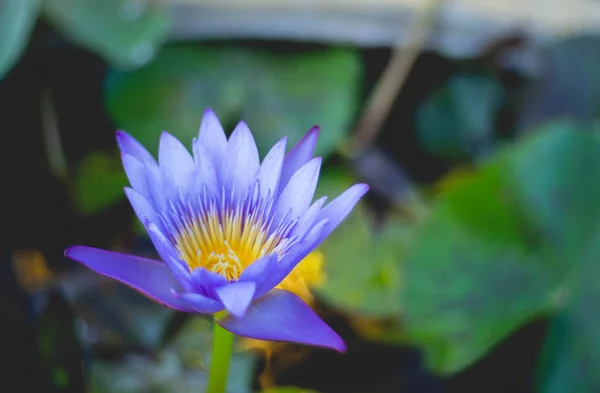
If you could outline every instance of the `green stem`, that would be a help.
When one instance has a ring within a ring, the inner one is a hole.
[[[224,393],[226,388],[229,365],[233,344],[234,335],[220,326],[215,319],[214,326],[214,330],[212,356],[210,364],[209,379],[207,393]]]

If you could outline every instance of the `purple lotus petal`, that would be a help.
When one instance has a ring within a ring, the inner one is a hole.
[[[168,179],[178,188],[185,189],[189,181],[192,172],[194,168],[194,161],[188,151],[182,143],[169,133],[163,132],[161,135],[159,150],[159,162],[163,175],[163,179]]]
[[[153,206],[149,203],[147,199],[138,192],[132,188],[126,187],[125,192],[136,214],[140,221],[144,224],[147,222],[157,223],[157,226],[159,221],[156,213]]]
[[[369,189],[369,186],[365,184],[356,184],[348,189],[338,197],[326,205],[321,211],[320,218],[328,219],[329,221],[327,228],[325,228],[323,235],[323,239],[331,233],[348,215],[359,201]]]
[[[297,171],[304,165],[313,158],[315,148],[319,133],[319,127],[314,125],[292,149],[285,158],[280,181],[279,190],[282,191],[296,171]]]
[[[178,298],[172,290],[181,291],[181,286],[172,274],[168,266],[159,261],[83,246],[73,246],[66,250],[64,255],[83,264],[96,272],[114,279],[142,293],[155,301],[168,307],[188,312],[194,311]]]
[[[298,297],[290,292],[279,290],[274,290],[266,295],[254,301],[244,316],[240,318],[230,314],[224,318],[217,321],[221,326],[237,335],[262,340],[293,342],[330,348],[342,352],[346,352],[346,347],[340,336],[336,333],[315,314],[313,310]]]
[[[209,271],[205,268],[199,267],[192,272],[192,284],[201,291],[202,291],[205,296],[212,298],[217,298],[216,288],[226,285],[228,283],[226,278],[223,275]]]
[[[191,282],[191,275],[182,261],[178,257],[177,252],[173,246],[165,237],[160,230],[157,225],[151,222],[145,222],[144,224],[155,247],[162,260],[168,265],[171,270],[173,275],[179,282],[186,291],[193,291],[193,285]]]
[[[198,195],[202,194],[205,190],[212,195],[216,195],[218,192],[218,178],[216,169],[208,153],[202,145],[195,141],[193,149],[196,163],[196,169],[192,176],[190,189],[198,193]]]
[[[146,167],[142,162],[133,156],[128,154],[122,154],[122,160],[125,171],[132,188],[143,195],[147,198],[150,194],[148,187],[148,179]]]
[[[204,114],[201,124],[197,141],[198,145],[203,147],[204,151],[206,151],[211,161],[215,168],[220,168],[221,163],[226,151],[227,139],[221,124],[216,115],[210,108],[207,108]]]
[[[224,307],[221,303],[215,300],[196,293],[178,293],[177,296],[180,302],[193,311],[192,312],[206,314],[210,314],[222,311]]]
[[[208,108],[202,121],[198,137],[192,144],[193,155],[172,135],[163,132],[160,141],[158,163],[138,141],[123,132],[117,133],[117,140],[122,151],[123,164],[132,187],[125,191],[136,214],[144,225],[163,262],[149,260],[82,247],[69,248],[67,255],[81,261],[96,271],[118,279],[165,304],[189,312],[214,313],[227,310],[221,324],[235,333],[256,338],[291,341],[345,350],[340,338],[295,295],[274,289],[340,222],[369,188],[364,185],[356,185],[326,206],[324,197],[311,204],[319,176],[321,158],[313,158],[318,132],[317,126],[310,130],[286,156],[286,137],[274,145],[261,163],[252,134],[244,122],[240,122],[228,140],[216,115]]]
[[[256,284],[253,282],[234,282],[220,287],[216,289],[217,294],[222,303],[229,312],[238,318],[243,317],[253,299],[256,288]]]
[[[328,219],[324,219],[313,226],[303,238],[301,244],[295,247],[272,267],[259,284],[255,297],[262,296],[280,283],[306,256],[315,249],[315,245],[321,242],[323,238],[322,234],[328,223]]]
[[[238,281],[243,282],[254,282],[259,285],[260,285],[270,270],[278,261],[277,254],[271,254],[263,257],[255,261],[248,266],[242,273]]]
[[[321,212],[322,207],[327,199],[327,197],[322,197],[314,202],[306,211],[298,221],[297,225],[294,229],[294,234],[298,236],[302,236],[306,234],[314,225]]]
[[[227,196],[231,193],[235,186],[236,197],[239,198],[245,196],[250,186],[255,180],[260,164],[258,152],[257,148],[251,133],[248,127],[244,122],[240,122],[234,130],[228,142],[227,149],[221,165],[220,176],[221,174],[221,182]]]
[[[323,238],[323,233],[329,221],[325,218],[312,227],[303,239],[300,246],[296,247],[282,258],[281,260],[272,267],[259,284],[256,291],[256,297],[260,297],[269,291],[281,282],[296,266],[303,259],[315,248],[315,245],[321,242]]]
[[[286,216],[290,219],[294,220],[300,217],[307,209],[312,201],[317,185],[322,158],[318,157],[313,159],[300,168],[292,177],[285,188],[280,195],[275,210],[275,216],[274,225],[279,225]]]
[[[134,157],[143,163],[151,165],[156,165],[156,161],[144,146],[124,131],[117,131],[116,136],[117,142],[122,153],[130,155]]]
[[[278,143],[274,145],[265,157],[260,167],[257,178],[260,189],[260,194],[261,198],[266,198],[270,196],[273,196],[277,193],[282,168],[283,166],[287,138],[283,137]]]

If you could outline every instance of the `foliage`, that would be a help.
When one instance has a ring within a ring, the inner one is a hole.
[[[107,108],[117,126],[129,132],[155,153],[160,134],[164,129],[186,142],[196,136],[203,110],[211,106],[230,131],[240,119],[244,119],[251,129],[262,154],[282,137],[287,136],[289,146],[294,145],[314,124],[319,123],[322,130],[316,154],[324,156],[331,154],[349,130],[357,104],[359,65],[355,51],[341,49],[283,55],[241,48],[185,45],[167,46],[148,66],[131,73],[114,73],[107,83]]]
[[[469,365],[522,324],[537,316],[566,310],[576,338],[591,334],[589,343],[593,343],[594,331],[599,331],[598,321],[588,317],[592,306],[600,300],[589,280],[598,264],[593,255],[596,243],[600,209],[594,197],[600,190],[600,179],[589,170],[600,165],[600,142],[592,130],[563,123],[543,129],[492,159],[472,179],[443,194],[433,207],[430,218],[415,235],[415,242],[408,253],[404,268],[403,304],[406,312],[406,334],[424,348],[433,367],[441,373],[453,373]],[[592,357],[598,348],[592,345],[582,350]],[[562,360],[581,355],[568,353],[576,347],[570,346]]]

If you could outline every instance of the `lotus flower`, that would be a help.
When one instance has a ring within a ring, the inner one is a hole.
[[[239,123],[228,140],[216,115],[207,108],[202,121],[198,138],[193,141],[192,154],[173,136],[165,132],[161,136],[157,162],[141,144],[125,132],[117,131],[117,141],[122,153],[123,164],[131,185],[125,192],[137,215],[144,225],[162,261],[149,259],[83,246],[71,246],[64,254],[99,273],[120,281],[165,306],[190,313],[216,314],[216,322],[225,329],[240,336],[263,340],[286,341],[331,348],[342,352],[346,350],[343,340],[315,314],[313,310],[296,295],[279,287],[288,274],[338,226],[369,188],[363,184],[356,184],[327,205],[324,197],[312,203],[320,171],[321,158],[313,158],[319,128],[312,128],[286,156],[286,137],[274,145],[261,163],[256,145],[249,129],[243,121]]]

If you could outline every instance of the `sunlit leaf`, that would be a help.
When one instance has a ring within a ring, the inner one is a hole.
[[[246,120],[263,154],[281,137],[287,136],[289,145],[298,141],[313,125],[318,124],[323,128],[317,147],[317,155],[326,155],[332,152],[349,129],[357,104],[359,77],[359,60],[355,51],[347,50],[331,50],[306,53],[280,55],[246,48],[175,45],[166,48],[148,65],[132,73],[113,73],[107,82],[107,105],[109,113],[117,125],[135,136],[152,151],[156,152],[160,132],[167,130],[188,144],[197,133],[205,107],[211,107],[230,132],[239,120]]]
[[[17,61],[26,45],[35,22],[37,18],[40,0],[4,0],[0,2],[0,80]]]
[[[66,35],[73,40],[97,52],[118,67],[131,68],[140,66],[148,62],[155,54],[158,48],[166,38],[168,32],[169,22],[168,13],[162,2],[147,0],[44,0],[44,15]]]

